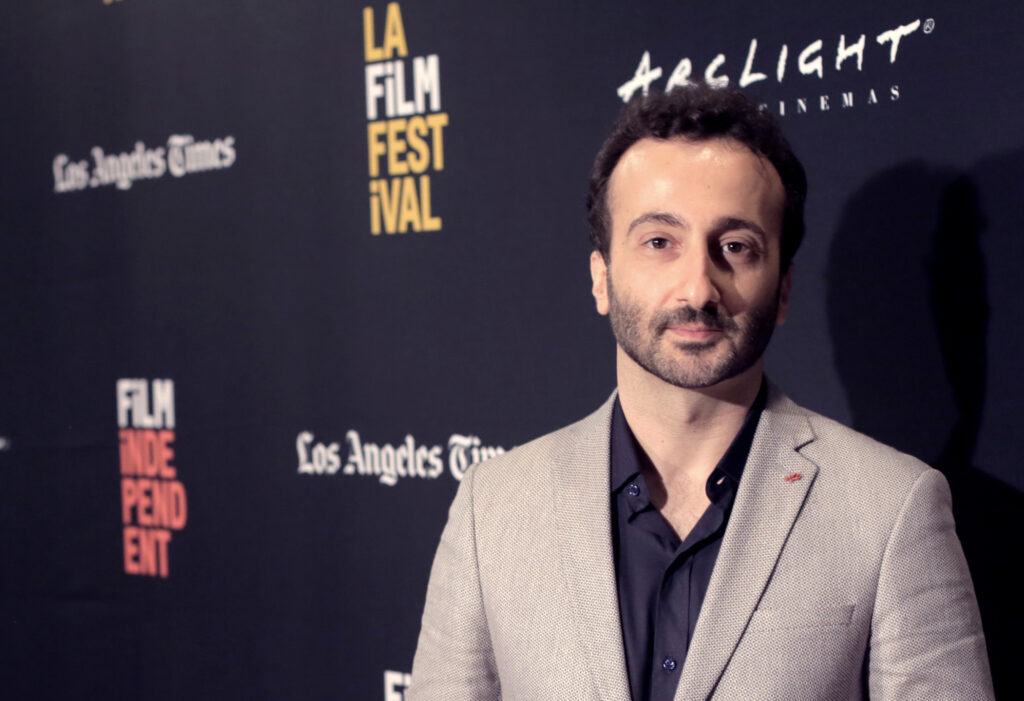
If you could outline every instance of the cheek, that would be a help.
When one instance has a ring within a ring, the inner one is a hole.
[[[745,284],[741,283],[734,286],[723,286],[720,290],[723,303],[731,314],[735,314],[756,309],[763,309],[769,306],[775,306],[779,293],[778,279],[774,278],[766,281],[749,281]]]

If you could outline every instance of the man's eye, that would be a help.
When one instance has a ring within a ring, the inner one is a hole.
[[[733,254],[743,254],[750,250],[750,247],[744,243],[736,241],[724,243],[723,248],[724,253]]]
[[[667,248],[669,245],[669,240],[663,237],[654,237],[646,242],[647,246],[656,250],[661,250]]]

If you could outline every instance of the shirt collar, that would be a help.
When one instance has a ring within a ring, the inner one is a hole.
[[[610,485],[612,493],[619,491],[640,472],[641,460],[646,459],[626,420],[617,396],[612,410],[610,457]],[[763,377],[758,394],[748,412],[742,427],[717,465],[708,481],[717,480],[716,473],[722,472],[737,484],[740,480],[752,445],[754,435],[767,399],[767,383]]]

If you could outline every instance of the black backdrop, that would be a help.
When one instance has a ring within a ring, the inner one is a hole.
[[[371,4],[372,29],[362,5],[345,1],[156,3],[152,0],[9,3],[0,11],[2,114],[0,185],[0,634],[5,698],[135,698],[400,699],[413,654],[429,566],[458,478],[468,463],[574,420],[594,409],[613,387],[613,341],[590,299],[583,198],[590,161],[629,87],[661,89],[685,71],[742,84],[781,119],[809,173],[808,238],[798,255],[791,314],[769,351],[769,374],[797,400],[927,460],[947,472],[979,595],[998,689],[1005,698],[1024,694],[1011,666],[1019,652],[1022,472],[1016,459],[1022,300],[1024,161],[1021,7],[1006,2],[807,3],[570,2],[473,3],[457,0]]]

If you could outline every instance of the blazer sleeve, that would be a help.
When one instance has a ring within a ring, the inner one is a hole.
[[[994,699],[984,638],[973,586],[964,556],[954,528],[948,484],[940,472],[929,468],[921,474],[913,485],[896,520],[883,557],[872,621],[868,666],[868,683],[871,699]]]
[[[418,644],[413,663],[411,684],[406,693],[406,701],[482,701],[501,698],[494,656],[481,591],[476,550],[475,521],[473,502],[475,466],[465,474],[449,511],[449,516],[432,566]]]

